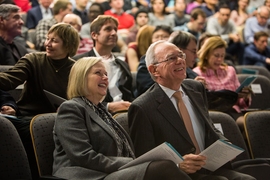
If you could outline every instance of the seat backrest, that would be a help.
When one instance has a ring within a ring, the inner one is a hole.
[[[5,118],[0,116],[0,162],[1,160],[0,167],[0,175],[1,179],[32,179],[31,174],[31,172],[26,152],[23,145],[19,135],[16,129],[13,124],[9,120]]]
[[[35,29],[31,29],[27,31],[27,40],[32,43],[35,44],[36,44],[36,30]]]
[[[225,137],[232,142],[232,144],[236,145],[244,149],[245,151],[239,155],[233,160],[234,162],[239,160],[250,159],[250,157],[249,152],[243,137],[238,126],[232,117],[225,113],[216,111],[209,111],[210,118],[211,118],[214,124],[219,123],[221,126]]]
[[[256,109],[261,110],[270,109],[270,88],[270,79],[264,76],[260,75],[256,75],[257,77],[253,83],[251,84],[259,84],[261,88],[262,93],[258,93],[252,94],[252,100],[251,104],[249,108],[252,109]],[[244,81],[250,75],[244,74],[238,74],[237,76],[240,82],[240,83]]]
[[[236,65],[235,67],[238,75],[239,74],[249,74],[248,71],[251,70],[251,71],[253,70],[258,72],[258,75],[263,75],[267,77],[269,80],[270,78],[270,72],[266,68],[262,66],[248,65]]]
[[[122,113],[118,113],[113,116],[113,117],[125,130],[129,135],[128,117],[128,113],[126,112],[120,112]]]
[[[253,112],[250,112],[245,114],[245,118],[244,125],[247,138],[252,158],[270,158],[270,153],[269,155],[270,149],[270,111],[257,111]]]
[[[48,113],[44,114],[40,114],[36,116],[31,120],[30,127],[30,131],[34,149],[35,154],[38,168],[40,177],[41,176],[51,176],[52,174],[53,158],[53,152],[55,148],[53,137],[53,129],[55,121],[56,115],[56,113]]]

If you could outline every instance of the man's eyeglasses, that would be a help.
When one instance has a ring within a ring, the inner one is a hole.
[[[178,59],[185,60],[186,60],[186,54],[184,53],[178,53],[180,54],[170,55],[164,60],[159,62],[152,63],[155,65],[157,65],[161,63],[168,62],[174,62],[178,60]]]

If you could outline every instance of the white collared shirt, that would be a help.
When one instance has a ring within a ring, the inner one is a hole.
[[[44,8],[41,4],[40,6],[42,14],[42,19],[49,19],[53,17],[52,12],[50,8],[47,9],[47,14],[46,12],[46,8]]]
[[[197,115],[196,114],[196,110],[194,110],[194,107],[191,102],[189,98],[185,93],[182,88],[181,86],[179,91],[183,92],[182,93],[182,97],[183,101],[185,104],[191,119],[192,123],[193,130],[201,152],[202,151],[205,149],[205,132],[204,127],[201,123]],[[173,90],[163,86],[159,84],[162,89],[165,93],[170,99],[174,106],[176,110],[179,114],[180,116],[180,111],[179,113],[177,102],[173,95],[176,91]]]

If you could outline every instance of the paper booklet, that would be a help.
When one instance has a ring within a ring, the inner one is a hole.
[[[214,171],[237,156],[245,150],[241,148],[235,145],[234,145],[222,140],[217,140],[216,142],[211,145],[206,149],[199,154],[207,157],[206,162],[206,164],[202,167],[206,169],[207,169],[211,171]],[[119,168],[119,170],[136,165],[146,162],[158,160],[170,160],[177,164],[181,163],[183,160],[183,158],[171,144],[167,142],[165,142],[150,151],[149,151],[139,157]]]
[[[183,161],[183,159],[182,157],[176,150],[172,145],[167,142],[165,142],[160,145],[142,155],[130,162],[119,168],[119,170],[122,169],[129,167],[146,162],[158,160],[170,160],[174,162],[176,164],[178,164]]]
[[[233,159],[244,151],[245,150],[241,148],[235,145],[234,145],[222,140],[217,140],[216,142],[211,145],[206,149],[199,154],[207,157],[206,158],[206,164],[202,167],[206,169],[207,169],[211,171],[214,171],[226,163]]]

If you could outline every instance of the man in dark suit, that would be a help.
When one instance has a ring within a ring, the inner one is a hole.
[[[203,84],[197,81],[186,79],[186,65],[184,53],[178,47],[171,43],[166,41],[157,41],[150,46],[146,53],[146,63],[149,72],[156,83],[142,95],[132,102],[128,112],[129,125],[130,129],[130,135],[135,147],[135,155],[139,156],[164,142],[168,142],[183,156],[184,160],[179,164],[179,168],[185,172],[193,179],[245,179],[255,179],[247,175],[236,172],[230,169],[230,162],[215,171],[211,172],[202,168],[205,163],[206,157],[198,154],[219,139],[228,141],[218,130],[214,128],[213,124],[209,117],[207,103],[206,89]],[[175,96],[176,91],[179,94],[186,107],[186,114],[182,113],[182,108],[178,109],[177,100]],[[185,115],[189,116],[191,127],[186,126],[186,120]]]
[[[23,56],[27,53],[27,51],[26,47],[22,45],[14,39],[16,36],[20,36],[21,34],[21,30],[24,23],[19,12],[20,12],[20,8],[18,6],[10,4],[4,4],[0,5],[0,65],[13,65]]]
[[[50,7],[51,4],[53,0],[39,0],[40,5],[31,8],[27,13],[26,26],[29,29],[35,29],[38,23],[41,19],[47,19],[52,18],[53,15],[52,10]]]
[[[130,103],[134,98],[132,90],[132,76],[127,63],[119,59],[112,54],[112,49],[116,46],[118,38],[117,35],[117,31],[118,23],[116,19],[110,16],[104,15],[99,15],[91,24],[91,36],[94,42],[94,48],[90,51],[82,54],[76,55],[73,59],[77,60],[83,57],[87,57],[92,56],[102,57],[105,64],[108,72],[109,84],[108,92],[103,102],[107,104],[106,105],[110,113],[115,113],[119,111],[123,111],[129,109]]]

